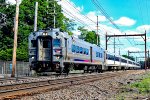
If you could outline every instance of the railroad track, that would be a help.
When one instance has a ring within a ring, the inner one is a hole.
[[[34,82],[27,82],[20,84],[16,84],[0,86],[0,99],[10,99],[19,97],[25,95],[31,95],[33,94],[42,92],[50,90],[54,90],[66,87],[68,86],[81,84],[94,81],[98,80],[107,79],[105,78],[110,78],[122,75],[129,73],[129,71],[125,71],[123,72],[107,73],[98,74],[94,75],[89,75],[83,76],[71,77],[60,79],[47,80]],[[130,72],[131,74],[131,71]]]

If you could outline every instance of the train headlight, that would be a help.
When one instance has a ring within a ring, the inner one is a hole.
[[[57,61],[59,58],[60,60],[60,56],[56,56]]]
[[[34,59],[34,57],[31,58]]]
[[[48,35],[48,33],[47,32],[43,32],[43,35]]]

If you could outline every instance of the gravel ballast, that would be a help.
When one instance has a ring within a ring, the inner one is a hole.
[[[138,79],[146,72],[143,70],[137,70],[136,72],[127,74],[128,75],[118,76],[113,78],[105,79],[97,81],[84,84],[72,86],[70,86],[66,88],[58,90],[45,92],[46,93],[36,94],[32,96],[26,96],[18,99],[25,100],[114,100],[118,97],[116,97],[119,93],[122,86],[128,84],[133,83],[140,80]],[[147,72],[149,72],[148,70]]]

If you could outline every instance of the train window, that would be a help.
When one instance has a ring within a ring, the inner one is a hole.
[[[109,55],[108,58],[110,60],[114,60],[115,55],[114,57],[114,55]]]
[[[31,47],[36,47],[37,45],[36,40],[31,40]]]
[[[50,41],[43,41],[43,48],[50,48]]]
[[[121,62],[126,63],[127,63],[127,60],[123,59],[121,59]]]
[[[102,58],[102,53],[99,53],[99,57]]]
[[[129,60],[129,64],[132,64],[131,60],[130,62]]]
[[[53,46],[56,47],[60,47],[61,43],[60,39],[54,39],[53,42]]]
[[[83,48],[83,54],[86,54],[86,50],[87,49]]]
[[[111,59],[111,55],[108,55],[108,59],[110,60]]]
[[[72,52],[75,52],[76,47],[74,46],[76,45],[72,45]]]
[[[84,48],[80,47],[80,53],[82,54],[83,49]]]
[[[108,53],[106,57],[107,57],[108,60],[109,58],[109,54]]]
[[[86,50],[86,55],[90,54],[89,53],[89,50],[87,48]]]
[[[96,52],[96,56],[97,58],[99,54],[97,53],[99,52]]]
[[[79,46],[76,46],[76,53],[79,53]]]
[[[115,57],[115,61],[119,61],[119,58],[117,57]]]
[[[101,58],[102,58],[102,53],[99,53],[98,51],[98,57]]]

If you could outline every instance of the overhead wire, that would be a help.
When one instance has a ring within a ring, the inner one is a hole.
[[[78,11],[79,14],[80,12],[80,10],[78,9],[69,2],[66,0],[66,2],[74,8],[74,10]],[[89,20],[93,23],[96,24],[96,22],[95,22],[88,17],[84,15],[82,15],[83,17]],[[109,31],[107,30],[102,27],[105,31]],[[101,33],[105,35],[104,36],[106,35],[103,33]],[[120,46],[119,48],[121,48]],[[95,30],[95,29],[94,28],[94,30]]]
[[[96,0],[96,3],[95,0],[92,0],[94,5],[98,8],[99,8],[101,12],[112,24],[112,25],[122,33],[122,32],[118,26],[114,23],[110,17],[103,8],[100,3]],[[135,47],[129,39],[127,37],[127,39],[131,45]]]
[[[92,30],[92,28],[85,23],[81,20],[79,19],[71,13],[64,8],[62,9],[64,9],[66,14],[67,14],[74,19],[79,20],[77,21],[83,24],[84,23],[84,25],[90,27]],[[104,48],[104,46],[102,44],[101,46]],[[119,48],[121,48],[120,46]]]
[[[142,16],[140,17],[141,23],[144,25],[146,22],[149,22],[148,18],[149,18],[149,13],[148,13],[148,1],[146,0],[146,1],[144,1],[144,3],[146,3],[145,6],[146,7],[146,15],[147,15],[147,17],[148,17],[147,19],[147,21],[145,22],[145,20],[144,20],[144,15],[142,10],[142,3],[139,0],[136,0],[137,6],[138,7],[138,13],[139,13],[139,16]],[[146,30],[145,26],[144,29]],[[143,2],[143,1],[142,2]]]

